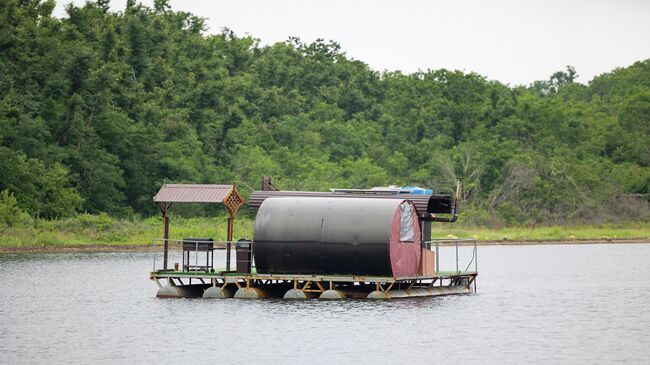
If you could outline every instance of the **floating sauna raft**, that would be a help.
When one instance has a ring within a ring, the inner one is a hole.
[[[448,196],[401,194],[399,190],[335,191],[328,193],[290,192],[277,191],[254,194],[249,205],[257,211],[253,240],[233,241],[233,222],[237,210],[244,202],[234,185],[209,185],[165,184],[154,199],[164,217],[164,239],[154,240],[154,268],[149,277],[159,286],[157,298],[186,298],[190,297],[255,299],[264,298],[308,299],[343,299],[347,298],[380,299],[466,294],[476,291],[477,262],[476,240],[471,240],[473,251],[465,270],[459,264],[458,247],[462,240],[431,240],[431,222],[453,222],[457,218],[460,187],[458,182],[455,202]],[[229,211],[227,242],[218,243],[209,238],[188,238],[178,241],[169,239],[169,209],[173,203],[223,203]],[[440,244],[455,244],[455,271],[439,270]],[[182,247],[182,264],[168,265],[170,244]],[[226,249],[225,269],[214,269],[214,252],[218,249]],[[163,264],[161,270],[156,270],[156,242],[162,243]],[[231,248],[234,244],[236,251],[236,269],[231,271]],[[453,214],[448,219],[439,214]]]

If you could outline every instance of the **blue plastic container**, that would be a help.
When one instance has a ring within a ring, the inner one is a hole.
[[[410,194],[424,194],[422,195],[429,194],[433,194],[432,189],[427,189],[419,187],[413,186],[408,186],[400,188],[403,190],[408,190]]]

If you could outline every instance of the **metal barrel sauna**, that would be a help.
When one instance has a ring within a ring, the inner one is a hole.
[[[267,274],[324,274],[405,277],[418,276],[421,250],[420,228],[415,206],[408,200],[394,199],[378,199],[294,196],[290,197],[270,197],[264,200],[259,209],[255,223],[253,252],[257,272]]]

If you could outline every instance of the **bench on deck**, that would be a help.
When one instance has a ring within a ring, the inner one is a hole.
[[[207,272],[213,269],[214,240],[211,238],[185,238],[182,240],[183,252],[183,271],[203,271]],[[206,252],[205,265],[198,265],[198,258],[199,252]],[[190,265],[190,253],[194,251],[196,256],[194,265]]]

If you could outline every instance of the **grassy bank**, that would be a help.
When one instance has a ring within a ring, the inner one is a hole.
[[[113,246],[117,249],[126,247],[137,248],[144,248],[151,243],[153,238],[160,238],[162,234],[162,221],[160,217],[146,218],[118,219],[103,215],[85,215],[59,220],[31,220],[18,227],[10,227],[0,230],[0,249],[4,251],[50,249],[73,247],[80,248],[98,246],[109,248]],[[519,227],[488,228],[441,224],[434,225],[433,237],[443,238],[447,237],[474,238],[484,241],[501,241],[506,242],[523,241],[622,240],[636,240],[650,242],[650,224],[646,223],[609,224],[595,226],[551,227],[537,227],[533,228]],[[197,237],[211,237],[217,240],[226,240],[226,216],[214,218],[188,218],[172,217],[170,233],[170,238]],[[235,221],[235,238],[252,237],[253,221],[248,218],[240,218]]]
[[[481,241],[562,241],[585,240],[621,240],[638,239],[643,242],[650,241],[650,224],[646,223],[637,224],[631,223],[624,224],[611,224],[576,226],[559,226],[525,227],[503,227],[499,228],[479,227],[470,227],[459,225],[436,226],[432,231],[432,236],[441,237],[475,238]]]
[[[44,220],[36,219],[17,227],[11,227],[3,229],[0,234],[0,247],[50,247],[81,246],[86,245],[145,246],[151,244],[153,238],[162,238],[163,223],[161,217],[123,219],[113,218],[107,215],[89,215],[83,214],[73,218],[58,220]],[[211,237],[216,240],[226,240],[226,230],[227,218],[223,216],[214,218],[188,218],[172,217],[170,224],[170,238],[175,239],[186,237]],[[253,221],[249,219],[237,219],[235,223],[235,234],[237,238],[244,237],[252,237]]]

